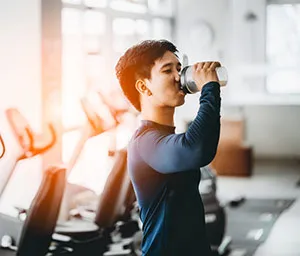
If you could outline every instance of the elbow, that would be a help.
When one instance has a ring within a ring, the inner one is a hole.
[[[200,165],[202,165],[199,167],[202,167],[208,165],[212,162],[215,157],[216,153],[216,149],[214,152],[212,152],[202,159],[202,161]]]
[[[205,166],[211,163],[215,157],[217,151],[217,147],[213,148],[207,148],[203,147],[202,149],[198,151],[194,151],[194,152],[198,152],[193,156],[194,159],[195,160],[190,162],[193,163],[193,169],[197,169]]]

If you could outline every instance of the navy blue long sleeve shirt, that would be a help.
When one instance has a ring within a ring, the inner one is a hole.
[[[147,120],[143,120],[140,126],[133,136],[128,147],[128,169],[140,209],[140,217],[143,224],[143,234],[142,251],[144,256],[186,256],[207,256],[211,254],[210,247],[206,237],[204,208],[198,187],[201,177],[200,168],[210,163],[214,158],[219,140],[220,128],[220,85],[215,82],[209,82],[202,89],[200,100],[200,105],[197,115],[185,133],[175,134],[175,127],[163,125]]]

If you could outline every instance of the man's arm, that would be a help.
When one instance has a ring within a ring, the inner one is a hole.
[[[157,171],[163,173],[171,173],[185,171],[202,167],[210,163],[213,159],[215,155],[219,139],[220,129],[220,85],[216,82],[209,82],[203,87],[200,99],[200,107],[196,117],[185,133],[179,134],[172,134],[166,135],[157,130],[153,129],[148,130],[136,139],[137,148],[140,155],[147,164]]]

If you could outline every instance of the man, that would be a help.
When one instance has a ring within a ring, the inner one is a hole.
[[[199,110],[196,117],[185,133],[175,134],[174,119],[175,107],[182,105],[185,100],[185,95],[180,88],[180,77],[181,65],[176,54],[177,50],[173,43],[163,40],[147,40],[128,49],[116,65],[116,73],[124,94],[136,109],[141,112],[142,119],[141,124],[133,136],[128,146],[128,168],[140,210],[140,217],[143,224],[143,236],[142,249],[143,255],[158,256],[209,256],[211,252],[206,236],[203,204],[198,189],[201,176],[200,167],[207,165],[212,161],[215,155],[219,138],[220,128],[220,87],[215,70],[220,64],[216,62],[197,63],[193,67],[193,77],[201,93]]]

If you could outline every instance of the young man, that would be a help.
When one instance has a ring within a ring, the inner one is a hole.
[[[177,49],[172,43],[164,40],[148,40],[129,48],[120,59],[116,67],[116,73],[125,96],[142,115],[141,125],[135,133],[128,146],[128,169],[140,209],[140,217],[143,224],[143,234],[142,251],[144,256],[209,256],[211,252],[206,236],[203,204],[198,188],[201,177],[200,168],[210,163],[214,158],[218,144],[220,129],[220,87],[215,70],[220,64],[216,62],[197,63],[193,67],[193,77],[201,93],[199,110],[196,117],[185,133],[175,134],[174,119],[175,107],[182,105],[185,100],[185,95],[180,88],[180,77],[181,65],[176,55]]]

